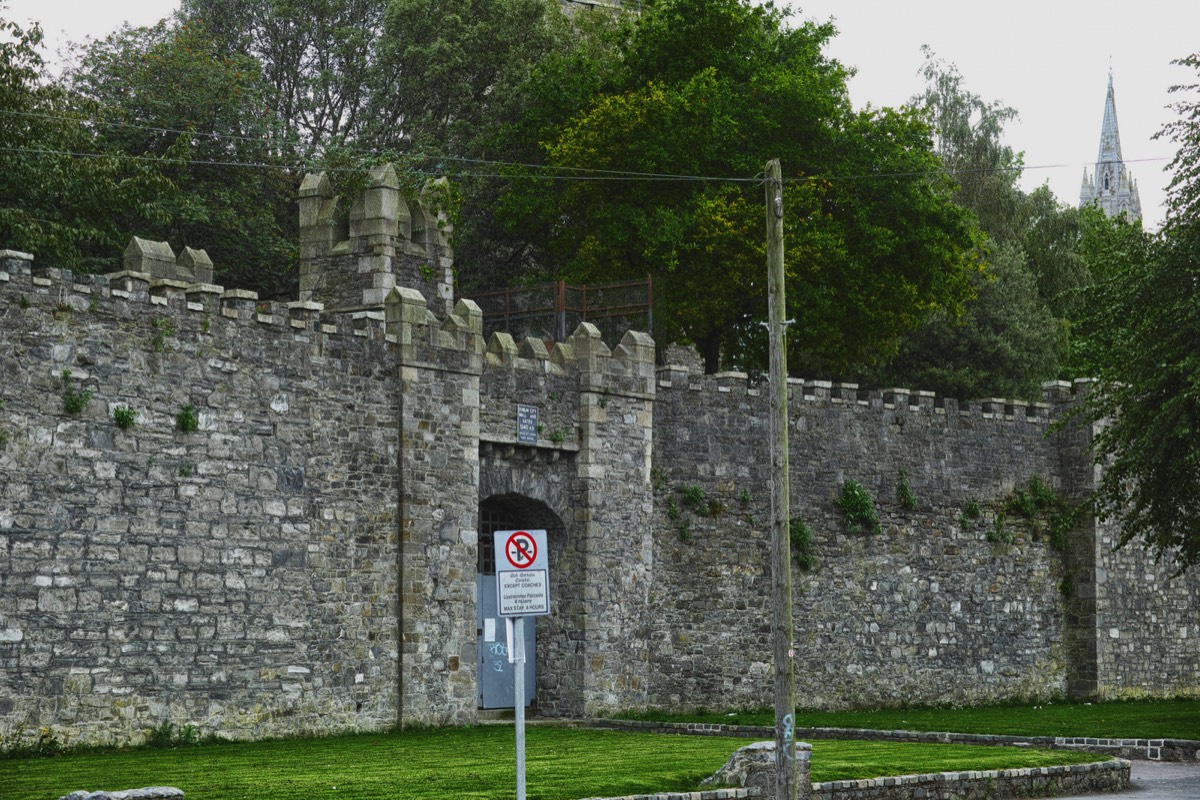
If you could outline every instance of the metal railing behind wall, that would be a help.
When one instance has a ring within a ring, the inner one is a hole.
[[[627,330],[640,330],[653,334],[653,282],[648,276],[645,280],[589,286],[573,286],[563,281],[533,286],[512,288],[470,296],[482,309],[485,337],[496,331],[509,333],[518,341],[534,336],[548,342],[565,341],[581,322],[590,322],[599,328],[606,344],[615,346]]]

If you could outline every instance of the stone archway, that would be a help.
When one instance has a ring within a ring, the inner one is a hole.
[[[527,529],[546,529],[550,576],[551,614],[536,618],[532,696],[536,698],[532,708],[539,714],[555,716],[576,713],[582,690],[582,655],[575,654],[582,640],[580,561],[577,547],[572,545],[574,537],[562,517],[542,501],[515,493],[493,494],[480,502],[478,562],[476,566],[481,586],[495,587],[484,578],[496,574],[492,536],[498,530]],[[487,642],[481,619],[480,642],[481,664],[480,682],[481,708],[487,658],[493,643]],[[480,597],[480,608],[484,607],[484,598]],[[503,639],[503,633],[497,633],[496,638]]]

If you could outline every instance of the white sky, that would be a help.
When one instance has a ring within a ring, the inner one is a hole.
[[[969,0],[793,0],[801,19],[834,20],[839,32],[827,53],[859,71],[848,86],[855,105],[896,106],[920,91],[921,44],[929,44],[940,59],[957,65],[968,91],[1015,108],[1021,117],[1008,125],[1006,143],[1026,155],[1022,186],[1028,191],[1046,182],[1061,202],[1077,205],[1084,166],[1091,172],[1098,152],[1108,73],[1111,64],[1123,158],[1138,183],[1145,223],[1154,229],[1161,223],[1167,175],[1162,170],[1175,151],[1170,142],[1152,140],[1152,136],[1175,117],[1167,90],[1170,85],[1197,82],[1196,74],[1168,62],[1200,50],[1200,3],[1195,0],[1122,0],[1009,0],[1003,3]]]
[[[920,90],[921,44],[929,44],[939,58],[957,65],[969,91],[1016,108],[1021,118],[1009,125],[1007,143],[1025,154],[1026,169],[1022,184],[1028,190],[1047,182],[1061,202],[1076,204],[1084,166],[1091,168],[1097,154],[1108,72],[1112,68],[1123,155],[1138,182],[1146,224],[1155,228],[1161,221],[1166,175],[1161,171],[1174,152],[1171,144],[1150,137],[1175,116],[1167,108],[1170,84],[1195,81],[1195,75],[1168,62],[1200,49],[1200,1],[1191,0],[1017,0],[984,3],[973,0],[791,0],[801,19],[835,19],[839,32],[828,53],[859,72],[849,85],[854,105],[898,106]],[[47,35],[47,52],[52,55],[67,41],[107,35],[125,21],[149,25],[178,8],[179,0],[126,0],[117,4],[88,0],[7,0],[7,17],[22,22],[37,18]]]

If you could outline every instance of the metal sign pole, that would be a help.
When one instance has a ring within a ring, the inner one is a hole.
[[[516,531],[495,531],[494,537],[497,571],[497,608],[501,616],[505,617],[509,640],[509,660],[513,665],[516,748],[516,800],[526,800],[525,749],[525,676],[526,651],[524,617],[550,614],[546,530]]]
[[[516,800],[526,800],[525,759],[525,649],[523,616],[510,620],[514,626],[514,693],[516,741]]]

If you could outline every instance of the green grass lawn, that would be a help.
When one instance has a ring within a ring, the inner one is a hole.
[[[446,798],[503,798],[515,795],[515,746],[512,726],[479,727],[252,743],[216,743],[165,750],[146,749],[80,753],[49,758],[0,758],[0,800],[46,800],[79,789],[122,789],[153,785],[174,785],[184,790],[188,800],[302,800],[343,797],[355,800],[442,800]],[[744,739],[537,727],[527,729],[527,794],[531,800],[575,800],[586,797],[694,790],[700,781],[719,768]],[[1096,761],[1095,755],[1027,749],[908,743],[827,741],[814,743],[813,780],[820,781],[915,773],[1039,766]]]
[[[832,727],[1015,735],[1120,738],[1172,738],[1200,740],[1200,700],[1167,700],[1159,701],[1097,703],[1093,704],[1059,703],[1034,706],[999,706],[955,709],[939,708],[884,709],[872,711],[828,712],[797,710],[797,727]],[[732,713],[674,714],[642,714],[629,718],[770,726],[774,724],[771,710]]]

